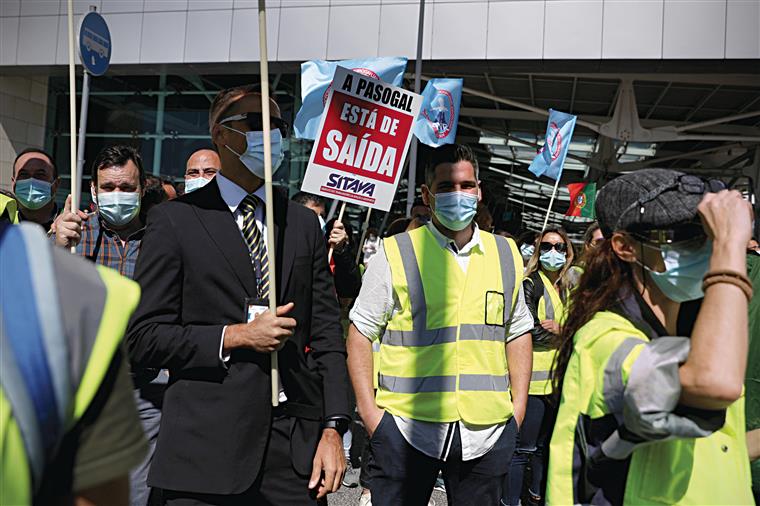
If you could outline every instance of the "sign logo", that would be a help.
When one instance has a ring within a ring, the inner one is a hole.
[[[431,112],[425,109],[421,112],[437,138],[445,138],[451,132],[452,126],[452,121],[455,115],[454,108],[454,101],[451,93],[447,90],[437,90],[438,94],[432,101]]]
[[[352,71],[353,71],[376,80],[381,80],[378,74],[371,70],[366,68],[353,68]],[[326,89],[324,93],[322,98],[323,106],[326,104],[328,96],[332,86],[332,81]]]
[[[549,132],[547,135],[547,142],[538,153],[542,153],[547,147],[549,148],[552,161],[556,160],[559,156],[562,150],[562,141],[563,139],[559,128],[556,122],[551,122],[549,128]]]
[[[320,188],[321,191],[338,196],[347,196],[366,203],[375,203],[374,195],[376,184],[371,182],[349,176],[345,176],[331,172],[328,177],[326,184]]]

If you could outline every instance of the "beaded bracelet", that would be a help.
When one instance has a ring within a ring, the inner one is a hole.
[[[747,276],[738,272],[725,270],[727,271],[717,271],[709,272],[703,279],[703,292],[707,290],[710,286],[723,283],[733,284],[742,290],[747,298],[749,302],[753,295],[753,290],[751,282]]]

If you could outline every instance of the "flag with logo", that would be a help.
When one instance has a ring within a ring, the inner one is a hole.
[[[453,144],[455,140],[462,92],[463,79],[436,78],[429,80],[422,94],[423,99],[420,113],[417,118],[414,127],[414,135],[423,143],[429,146],[438,147],[444,144]]]
[[[294,130],[296,138],[303,139],[315,139],[336,67],[340,66],[371,77],[397,86],[401,86],[408,59],[404,57],[378,57],[380,58],[359,59],[336,61],[314,60],[305,62],[301,66],[301,89],[302,105],[296,116],[294,123]]]
[[[539,152],[528,169],[537,176],[545,176],[557,180],[561,177],[562,169],[570,143],[574,129],[577,117],[573,115],[550,109],[550,113],[548,121],[544,145]]]
[[[570,216],[585,217],[595,219],[595,202],[597,187],[597,183],[573,183],[567,185],[570,195],[570,206],[565,215]]]

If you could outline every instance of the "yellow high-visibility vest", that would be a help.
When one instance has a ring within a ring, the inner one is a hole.
[[[453,255],[441,247],[427,226],[385,239],[385,249],[392,275],[393,290],[401,307],[391,318],[380,341],[377,404],[394,415],[430,422],[449,422],[462,420],[471,424],[488,425],[504,422],[512,415],[505,347],[507,327],[522,281],[522,260],[514,241],[480,231],[482,248],[472,248],[467,273],[463,272]]]
[[[0,270],[4,281],[15,286],[0,289],[0,303],[5,325],[0,337],[4,354],[0,373],[0,505],[31,505],[58,443],[86,412],[98,392],[121,342],[129,319],[139,300],[140,286],[112,270],[60,252],[54,252],[43,232],[37,225],[22,224],[17,226],[7,225],[0,232]],[[64,288],[76,297],[64,302],[62,298]],[[73,314],[67,314],[68,325],[64,324],[62,308]],[[24,350],[17,345],[25,342]]]
[[[552,385],[551,368],[557,352],[556,348],[540,347],[534,344],[532,373],[529,391],[529,395],[548,395],[552,393]],[[539,270],[538,273],[543,284],[543,294],[540,299],[537,311],[539,320],[554,320],[559,323],[563,318],[565,308],[558,292],[546,275]]]
[[[547,504],[570,504],[584,502],[584,494],[589,494],[586,473],[590,455],[581,455],[587,461],[579,466],[576,440],[580,441],[582,419],[588,420],[588,424],[600,424],[602,419],[613,415],[609,405],[613,401],[606,396],[610,381],[620,381],[626,386],[632,369],[650,338],[626,318],[616,313],[604,311],[598,313],[574,335],[575,346],[563,380],[562,396],[550,446],[550,458],[547,476]],[[744,396],[727,409],[724,427],[706,437],[662,440],[640,445],[633,449],[625,478],[624,503],[634,505],[644,504],[681,505],[754,504],[745,435],[744,402]],[[618,364],[621,377],[610,378],[607,366],[614,361]],[[607,467],[621,461],[613,460]],[[611,479],[624,478],[615,474]]]

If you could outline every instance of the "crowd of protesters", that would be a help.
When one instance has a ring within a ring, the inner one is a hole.
[[[13,408],[2,420],[4,455],[16,455],[16,468],[3,470],[3,505],[23,496],[31,502],[74,496],[105,504],[157,505],[322,504],[341,486],[362,487],[360,505],[426,505],[435,486],[445,489],[449,504],[753,504],[751,461],[760,457],[760,417],[756,350],[749,339],[760,330],[760,308],[752,296],[760,271],[751,204],[721,181],[663,169],[640,170],[609,180],[596,197],[596,218],[576,245],[561,226],[512,234],[499,229],[482,197],[476,156],[463,144],[423,150],[424,183],[409,216],[383,221],[383,227],[354,230],[349,222],[327,217],[326,200],[313,194],[274,192],[274,244],[267,244],[260,95],[250,86],[220,91],[208,111],[212,145],[188,154],[182,184],[145,173],[140,152],[127,145],[106,146],[89,165],[91,204],[87,211],[73,208],[70,194],[59,208],[60,176],[52,157],[41,149],[25,149],[14,160],[11,194],[0,196],[4,328],[13,347],[15,333],[60,330],[76,383],[73,407],[84,389],[92,394],[75,418],[61,418],[55,441],[32,433],[52,424],[33,388],[13,390],[4,371],[2,404]],[[69,291],[55,311],[24,312],[18,292],[30,291]],[[272,100],[272,169],[279,167],[289,129]],[[276,291],[277,312],[266,311],[270,289]],[[100,267],[91,266],[61,255],[64,249]],[[31,287],[8,285],[25,274]],[[269,369],[272,352],[279,354],[279,370]],[[271,406],[272,374],[280,403]],[[21,406],[35,406],[37,417],[27,418]],[[26,378],[23,357],[18,356],[18,378]],[[276,287],[269,287],[269,265],[275,269]],[[55,380],[58,365],[41,375]],[[49,272],[49,285],[34,282]],[[95,329],[87,341],[82,326]],[[50,392],[64,388],[51,379]]]

